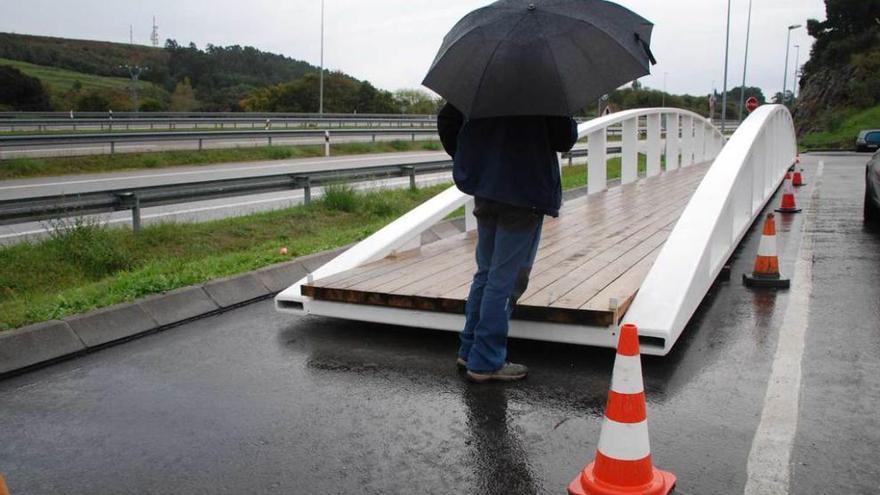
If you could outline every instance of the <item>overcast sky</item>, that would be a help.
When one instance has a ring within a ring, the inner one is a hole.
[[[161,0],[143,1],[121,0],[0,0],[0,31],[123,42],[129,42],[129,25],[133,25],[135,43],[149,44],[152,15],[156,16],[161,41],[171,37],[182,44],[248,45],[318,64],[320,51],[320,0],[210,0]],[[371,81],[383,89],[418,87],[445,34],[467,11],[488,4],[488,0],[326,0],[325,65]],[[673,93],[708,94],[713,87],[722,88],[726,0],[622,0],[618,2],[655,23],[652,47],[659,62],[642,82],[651,87],[663,89],[665,73],[667,89]],[[748,84],[763,88],[768,97],[782,89],[787,25],[804,24],[807,18],[824,19],[824,0],[754,0]],[[732,0],[729,88],[742,82],[748,0]],[[793,31],[789,81],[791,88],[796,44],[801,46],[801,64],[807,59],[813,40],[802,29]]]

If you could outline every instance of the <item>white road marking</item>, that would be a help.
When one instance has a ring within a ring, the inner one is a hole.
[[[382,159],[391,157],[373,156],[327,160],[315,160],[292,163],[288,162],[275,164],[243,167],[195,170],[132,176],[125,176],[56,182],[50,183],[37,183],[8,186],[0,186],[0,190],[8,190],[66,185],[145,179],[202,174],[213,172],[219,173],[243,171],[249,171],[280,168],[294,166],[304,166],[326,164],[347,163]],[[426,155],[432,155],[438,153],[416,153],[414,154],[396,154],[392,158],[413,158]]]
[[[784,315],[764,402],[761,419],[753,439],[747,466],[748,479],[743,493],[747,495],[771,495],[788,494],[790,489],[791,456],[797,428],[801,386],[802,364],[808,320],[809,304],[812,291],[812,261],[813,255],[812,238],[810,232],[824,165],[821,161],[814,178],[815,184],[803,227],[804,234],[795,265],[789,302]]]

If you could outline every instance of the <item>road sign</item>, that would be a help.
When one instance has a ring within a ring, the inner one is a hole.
[[[746,102],[746,107],[749,112],[753,112],[758,108],[759,104],[759,103],[758,99],[753,96],[753,97],[748,98]]]

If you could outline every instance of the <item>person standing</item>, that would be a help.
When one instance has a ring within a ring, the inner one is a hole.
[[[507,361],[507,341],[509,320],[518,299],[526,290],[540,240],[544,215],[558,217],[562,195],[560,171],[557,153],[571,150],[578,138],[577,125],[573,118],[565,116],[518,116],[469,119],[448,102],[438,114],[438,130],[444,149],[454,159],[453,177],[457,188],[475,198],[474,214],[477,220],[476,272],[473,278],[466,306],[466,322],[460,338],[457,366],[466,369],[467,377],[473,382],[512,381],[526,378],[528,367]]]

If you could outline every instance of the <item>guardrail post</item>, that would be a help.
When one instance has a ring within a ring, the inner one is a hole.
[[[622,135],[622,141],[621,178],[622,184],[628,184],[634,182],[638,179],[638,136],[637,132],[638,122],[638,118],[633,118],[623,122]]]
[[[656,113],[647,116],[647,177],[653,177],[659,175],[661,171],[661,150],[660,135],[661,131],[660,126],[660,114]]]
[[[272,147],[272,136],[268,136],[268,146]]]
[[[203,140],[204,139],[200,138],[198,140],[198,150],[201,151],[203,150]]]
[[[473,232],[477,230],[477,220],[474,215],[475,203],[473,196],[465,204],[465,228],[466,232]]]
[[[416,173],[415,166],[409,165],[401,167],[403,173],[409,177],[409,181],[410,189],[414,191],[417,189],[416,178]]]
[[[679,139],[680,129],[679,114],[674,113],[666,114],[666,170],[676,170],[679,166]]]
[[[607,189],[607,146],[606,129],[603,128],[588,135],[588,194],[591,194],[603,191]]]
[[[120,200],[121,206],[126,209],[130,209],[132,213],[132,224],[133,232],[137,234],[141,229],[141,216],[139,198],[137,194],[133,192],[124,192],[116,194]]]
[[[330,132],[328,131],[324,131],[325,145],[325,151],[324,156],[329,158],[330,154]]]
[[[303,176],[298,176],[294,178],[296,187],[302,187],[304,195],[303,200],[303,204],[307,205],[311,203],[311,184],[309,176],[301,177]]]
[[[110,153],[113,154],[115,153],[115,141],[110,141]]]

